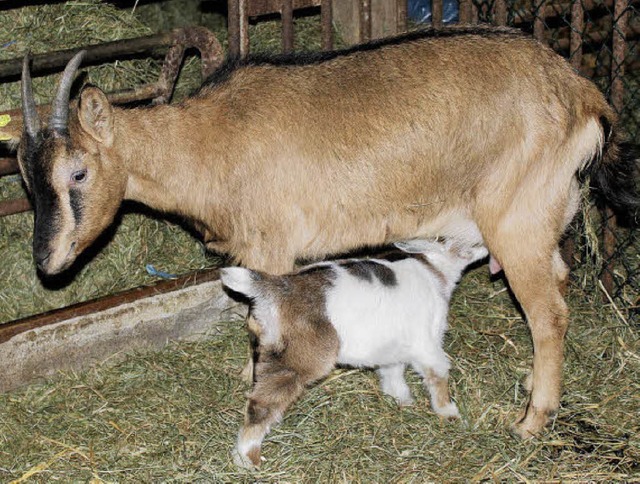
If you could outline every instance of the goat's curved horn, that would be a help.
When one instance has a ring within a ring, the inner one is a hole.
[[[49,121],[49,128],[58,132],[67,130],[69,109],[70,93],[71,87],[76,73],[87,51],[83,50],[75,55],[68,63],[63,73],[58,86],[56,97],[53,103],[51,114]]]
[[[31,57],[30,52],[25,55],[23,60],[21,89],[23,117],[24,127],[28,135],[33,138],[37,135],[40,125],[32,89],[32,81],[30,73],[30,65]]]

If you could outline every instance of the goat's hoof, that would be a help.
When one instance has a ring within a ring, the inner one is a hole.
[[[397,403],[400,407],[408,407],[413,405],[414,401],[413,397],[410,395],[402,397],[394,397]]]
[[[460,418],[460,414],[458,409],[455,403],[451,402],[437,409],[434,409],[437,414],[441,417],[448,420],[456,420]]]
[[[524,440],[532,439],[533,438],[540,434],[550,420],[550,412],[545,411],[534,408],[532,405],[529,405],[524,416],[515,423],[512,427],[512,432],[519,437]]]
[[[240,374],[242,381],[249,384],[253,384],[254,378],[254,363],[253,359],[249,359],[247,363],[243,368]]]
[[[232,452],[233,462],[238,468],[250,470],[257,470],[259,467],[259,461],[256,465],[248,456],[243,454],[238,451],[235,447]]]

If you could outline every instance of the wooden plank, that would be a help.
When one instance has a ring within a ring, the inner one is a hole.
[[[394,35],[398,33],[398,15],[397,0],[371,0],[371,12],[372,28],[371,33],[373,39],[381,38]]]
[[[349,45],[358,44],[360,37],[360,19],[359,0],[333,0],[333,6],[332,8],[334,21],[337,26],[342,39]]]

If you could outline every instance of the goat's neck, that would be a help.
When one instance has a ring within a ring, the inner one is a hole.
[[[115,143],[114,147],[119,163],[118,169],[126,170],[127,182],[125,198],[139,202],[158,210],[175,213],[207,223],[205,214],[211,212],[211,194],[218,193],[217,180],[206,160],[214,159],[213,147],[209,136],[201,130],[197,130],[197,121],[189,117],[188,111],[178,106],[158,106],[153,108],[129,110],[115,109],[114,114]],[[198,139],[198,133],[202,133],[202,139]]]

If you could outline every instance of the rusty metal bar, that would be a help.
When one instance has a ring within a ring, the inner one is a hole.
[[[31,210],[31,205],[28,199],[24,198],[20,198],[22,199],[17,199],[0,201],[0,217],[25,212]]]
[[[202,77],[207,78],[221,62],[223,57],[222,48],[213,33],[202,27],[190,27],[188,28],[175,30],[165,35],[151,36],[162,45],[171,45],[165,56],[159,80],[155,83],[143,85],[136,88],[107,94],[108,99],[114,103],[125,103],[153,99],[154,104],[165,103],[170,100],[184,55],[186,48],[197,48],[201,54]],[[23,212],[31,208],[27,199],[0,201],[0,216]],[[48,53],[55,62],[51,61],[47,64],[40,64],[40,68],[49,68],[56,64],[60,69],[66,65],[64,59],[80,49],[71,50]],[[10,158],[1,158],[0,163],[0,175],[18,173],[17,161]],[[102,59],[95,54],[97,52],[109,56],[113,55],[114,49],[100,49],[101,45],[86,48],[94,54],[92,58],[95,62]],[[21,109],[15,109],[5,112],[18,123],[22,116]],[[126,43],[129,47],[133,45],[135,49],[144,44],[145,48],[154,47],[148,42],[150,38],[145,38],[145,43]],[[49,106],[38,106],[38,113],[47,112]],[[120,44],[117,51],[126,55],[127,50]],[[172,42],[167,44],[167,35]],[[109,43],[112,47],[115,43]]]
[[[479,21],[479,10],[478,6],[475,2],[471,1],[471,13],[470,20],[471,24],[477,24]]]
[[[248,0],[239,0],[239,28],[240,50],[240,57],[246,57],[249,53],[250,49],[249,28],[249,18],[247,12],[247,4]]]
[[[611,79],[610,103],[617,113],[621,113],[624,107],[624,88],[623,79],[625,68],[624,64],[626,53],[626,40],[628,9],[628,0],[615,0],[613,17]],[[613,295],[614,285],[613,274],[616,263],[614,258],[617,239],[616,234],[617,225],[615,213],[608,207],[604,210],[603,245],[603,251],[604,265],[601,280],[604,287],[610,295]]]
[[[570,62],[576,70],[580,71],[582,66],[583,46],[584,20],[584,13],[582,4],[582,0],[573,0],[571,11],[571,23],[570,46]]]
[[[462,24],[467,24],[471,23],[472,11],[472,4],[471,0],[460,0],[459,5],[459,22]]]
[[[493,8],[494,8],[494,23],[499,26],[505,26],[507,23],[507,10],[505,0],[495,0]]]
[[[371,9],[371,0],[360,0],[359,4],[360,22],[360,42],[367,42],[371,40],[372,34]]]
[[[432,6],[432,26],[437,29],[442,28],[443,24],[443,0],[431,0]]]
[[[228,47],[229,55],[236,58],[240,56],[240,13],[239,0],[228,0],[228,13],[227,17],[228,39]]]
[[[535,3],[533,15],[534,17],[534,36],[537,40],[542,41],[544,36],[544,22],[545,6],[546,0],[537,0]]]
[[[209,269],[195,272],[171,281],[162,281],[150,286],[139,287],[113,295],[47,312],[0,325],[0,343],[4,343],[19,334],[33,329],[58,323],[62,321],[77,317],[84,316],[152,296],[169,292],[202,283],[217,280],[220,272],[216,269]]]
[[[333,49],[333,21],[332,0],[321,0],[321,18],[322,40],[322,49],[326,51]]]
[[[17,162],[15,158],[0,158],[0,176],[2,176],[17,173],[18,171],[18,167]]]
[[[407,31],[407,21],[408,17],[407,8],[407,0],[396,0],[397,23],[396,27],[397,33],[401,33]]]
[[[293,51],[294,41],[293,7],[293,0],[282,0],[282,9],[281,13],[282,25],[282,44],[284,53],[289,53]]]
[[[611,103],[613,108],[620,114],[624,106],[624,89],[623,78],[625,70],[624,64],[626,55],[626,39],[627,31],[628,5],[627,0],[615,0],[613,19],[612,51],[611,82]]]
[[[248,21],[247,10],[247,0],[228,0],[228,33],[229,55],[236,58],[248,56],[249,50]]]
[[[167,32],[159,34],[137,38],[110,42],[84,47],[87,52],[82,65],[91,65],[118,58],[153,53],[159,53],[159,49],[170,47],[175,41],[175,32]],[[69,60],[81,49],[76,48],[34,55],[32,62],[32,74],[35,75],[53,72],[65,67]],[[0,61],[0,78],[6,79],[19,78],[22,70],[22,58]]]

